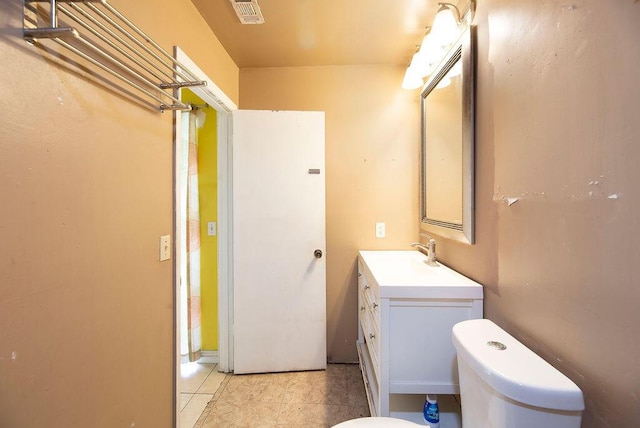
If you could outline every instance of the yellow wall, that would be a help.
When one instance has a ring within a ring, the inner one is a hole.
[[[205,123],[200,133],[198,161],[199,165],[199,179],[201,234],[201,282],[202,328],[202,349],[209,351],[218,350],[218,240],[217,236],[208,236],[207,222],[217,222],[217,114],[213,108],[206,108],[207,115]]]
[[[102,86],[81,70],[61,64],[55,53],[62,49],[54,43],[43,43],[47,49],[27,45],[22,38],[22,1],[0,1],[2,77],[0,95],[4,101],[0,110],[0,368],[0,425],[13,428],[48,427],[172,427],[174,409],[173,276],[172,262],[158,262],[159,236],[173,233],[173,115],[145,109],[118,92]],[[237,103],[239,71],[189,0],[111,0],[116,7],[168,50],[176,43]]]
[[[218,350],[218,236],[208,236],[207,222],[217,222],[217,111],[210,107],[202,109],[206,115],[206,119],[202,128],[198,129],[198,168],[200,219],[200,245],[201,265],[200,269],[201,283],[201,321],[202,349],[208,351]],[[188,89],[183,89],[181,96],[181,101],[198,105],[205,105],[204,101]]]

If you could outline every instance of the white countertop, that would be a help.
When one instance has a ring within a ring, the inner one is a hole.
[[[437,267],[426,265],[427,256],[418,251],[359,251],[360,256],[365,263],[365,267],[375,279],[379,286],[380,298],[433,298],[456,299],[483,299],[483,290],[482,285],[462,275],[439,262]]]

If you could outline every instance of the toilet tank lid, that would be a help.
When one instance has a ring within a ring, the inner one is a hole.
[[[584,411],[584,402],[582,392],[575,383],[490,320],[479,319],[460,322],[453,327],[453,342],[459,357],[466,362],[488,385],[503,395],[520,403],[543,408],[568,411]],[[499,349],[495,342],[507,346],[504,350]],[[489,342],[494,342],[492,346]]]

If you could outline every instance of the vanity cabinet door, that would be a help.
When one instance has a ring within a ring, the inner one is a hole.
[[[380,331],[379,304],[375,300],[375,282],[368,278],[363,269],[358,272],[359,310],[359,316],[362,332],[362,340],[366,343],[373,365],[374,370],[377,376],[380,371]]]
[[[418,299],[404,300],[397,299],[391,302],[389,309],[389,316],[392,321],[389,324],[389,374],[390,390],[417,393],[425,391],[442,394],[452,394],[459,393],[456,353],[451,337],[451,332],[454,325],[465,320],[476,318],[477,305],[471,300]]]

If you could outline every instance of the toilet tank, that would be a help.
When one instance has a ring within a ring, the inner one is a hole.
[[[564,428],[580,428],[584,403],[582,393],[576,384],[487,318],[460,322],[453,327],[453,341],[457,354],[461,400],[463,428],[539,428],[543,427]]]

